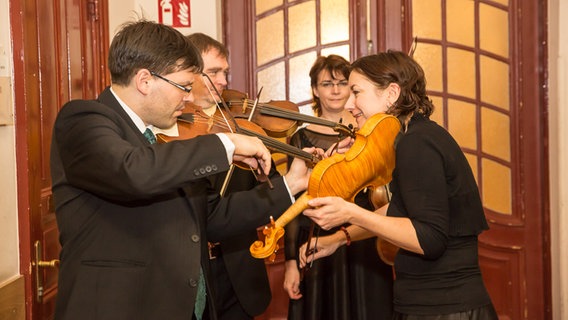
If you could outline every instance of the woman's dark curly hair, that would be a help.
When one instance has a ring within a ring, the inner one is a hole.
[[[389,51],[363,57],[352,63],[352,71],[356,71],[366,77],[381,89],[387,88],[389,84],[394,83],[398,84],[401,90],[398,100],[386,112],[397,117],[402,118],[414,112],[418,112],[426,117],[430,116],[434,110],[432,102],[426,93],[426,80],[423,70],[418,63],[406,54],[402,52],[389,50]]]

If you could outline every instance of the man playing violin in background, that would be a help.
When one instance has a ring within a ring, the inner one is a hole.
[[[256,228],[252,227],[249,231],[222,241],[213,241],[209,243],[211,268],[215,293],[215,302],[219,319],[250,319],[264,312],[271,300],[271,293],[265,265],[263,260],[253,258],[248,250],[250,246],[258,237]],[[229,72],[228,51],[222,43],[202,33],[195,33],[186,37],[199,49],[204,63],[203,73],[207,75],[211,83],[207,78],[197,79],[193,85],[194,103],[210,116],[214,114],[221,99],[218,94],[222,94],[227,85],[227,76]],[[252,189],[260,183],[249,170],[234,168],[228,184],[225,196],[230,198],[234,192]],[[216,187],[214,192],[218,193],[226,179],[226,174],[219,174],[211,177],[212,184]],[[280,175],[273,166],[268,176],[270,180],[281,179]],[[287,208],[273,208],[270,214],[283,212]],[[243,210],[242,215],[249,214]],[[210,87],[212,82],[215,88]]]

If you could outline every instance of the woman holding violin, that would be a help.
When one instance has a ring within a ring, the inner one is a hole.
[[[375,239],[370,238],[339,249],[332,255],[313,262],[310,266],[300,270],[299,265],[299,247],[311,238],[336,234],[341,237],[345,237],[345,233],[338,227],[323,231],[306,217],[299,215],[285,226],[285,277],[283,286],[290,298],[288,313],[288,319],[379,319],[392,319],[392,268],[381,261],[375,249]],[[314,114],[320,118],[336,123],[355,124],[355,120],[344,108],[350,94],[348,83],[350,68],[349,62],[339,55],[319,56],[310,70],[311,85],[314,103],[313,108]],[[326,151],[342,138],[332,127],[315,124],[311,124],[297,130],[290,140],[290,144],[299,148],[316,146]],[[370,210],[372,207],[367,192],[359,192],[354,201],[361,206]],[[373,297],[375,303],[367,303],[369,297]]]
[[[423,69],[406,53],[390,51],[361,58],[353,63],[349,83],[352,93],[346,107],[356,119],[360,127],[376,113],[385,113],[397,116],[403,126],[396,143],[395,165],[391,184],[392,198],[390,203],[373,212],[337,197],[323,197],[310,200],[304,214],[326,229],[347,223],[352,224],[346,229],[349,239],[340,234],[319,238],[313,254],[300,256],[302,266],[312,260],[328,256],[347,243],[375,236],[388,240],[400,248],[394,262],[396,278],[394,285],[394,320],[438,319],[443,320],[466,319],[497,319],[497,315],[483,282],[478,260],[478,235],[488,228],[475,179],[467,160],[456,142],[446,130],[429,119],[434,107],[426,92],[426,82]],[[367,303],[374,303],[375,296],[368,296]]]

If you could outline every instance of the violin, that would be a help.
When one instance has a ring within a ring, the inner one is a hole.
[[[261,127],[254,123],[242,118],[235,118],[235,124],[231,125],[231,121],[226,121],[218,109],[212,117],[208,115],[198,106],[187,102],[185,110],[189,111],[181,115],[177,121],[179,136],[170,136],[160,133],[155,134],[157,141],[161,143],[165,143],[176,140],[184,140],[193,138],[201,135],[228,132],[234,132],[256,137],[260,139],[269,150],[280,152],[290,156],[300,158],[313,164],[318,162],[319,158],[314,155],[275,139],[269,137]],[[246,166],[238,163],[236,165],[243,169],[250,169]]]
[[[399,247],[377,236],[376,245],[377,252],[382,261],[388,265],[393,266],[396,255],[398,253]],[[390,202],[390,192],[387,184],[379,187],[374,188],[370,188],[368,191],[370,201],[373,205],[376,210]]]
[[[230,89],[225,89],[222,93],[222,97],[231,111],[232,115],[236,118],[246,118],[262,127],[269,136],[277,138],[287,137],[288,136],[295,132],[298,126],[298,122],[294,120],[282,119],[261,114],[259,111],[266,107],[273,107],[293,112],[299,113],[299,109],[297,105],[289,101],[270,101],[266,103],[257,103],[255,111],[253,108],[255,105],[254,100],[248,99],[248,95],[239,91]]]
[[[300,113],[297,105],[289,101],[270,101],[266,103],[257,103],[255,106],[255,101],[248,99],[246,94],[235,90],[225,89],[222,94],[223,100],[225,100],[232,114],[236,118],[246,118],[262,127],[269,136],[277,138],[287,137],[294,133],[299,125],[304,122],[320,125],[333,128],[337,132],[343,137],[349,136],[354,137],[354,130],[352,126],[347,126],[339,123]]]
[[[265,241],[255,241],[250,247],[251,255],[256,258],[268,258],[273,261],[278,247],[278,241],[284,234],[284,226],[308,207],[308,201],[313,198],[328,196],[338,196],[353,203],[356,194],[366,187],[374,187],[386,185],[392,178],[392,173],[395,163],[394,141],[401,128],[399,120],[395,116],[379,113],[369,118],[360,130],[356,132],[355,140],[351,148],[344,154],[335,154],[318,162],[314,167],[308,183],[308,189],[275,221],[271,218],[270,225],[263,230]]]

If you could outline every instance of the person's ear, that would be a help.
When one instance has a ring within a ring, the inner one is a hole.
[[[148,69],[140,69],[134,76],[132,81],[133,81],[138,91],[145,95],[149,94],[151,90],[151,84],[154,79],[154,78]]]
[[[319,95],[319,91],[318,93],[317,87],[313,86],[312,89],[313,95],[318,98],[320,98]]]
[[[401,90],[400,86],[396,83],[390,83],[387,89],[387,94],[388,94],[387,98],[389,103],[389,105],[394,105],[394,104],[398,99],[400,95]]]

